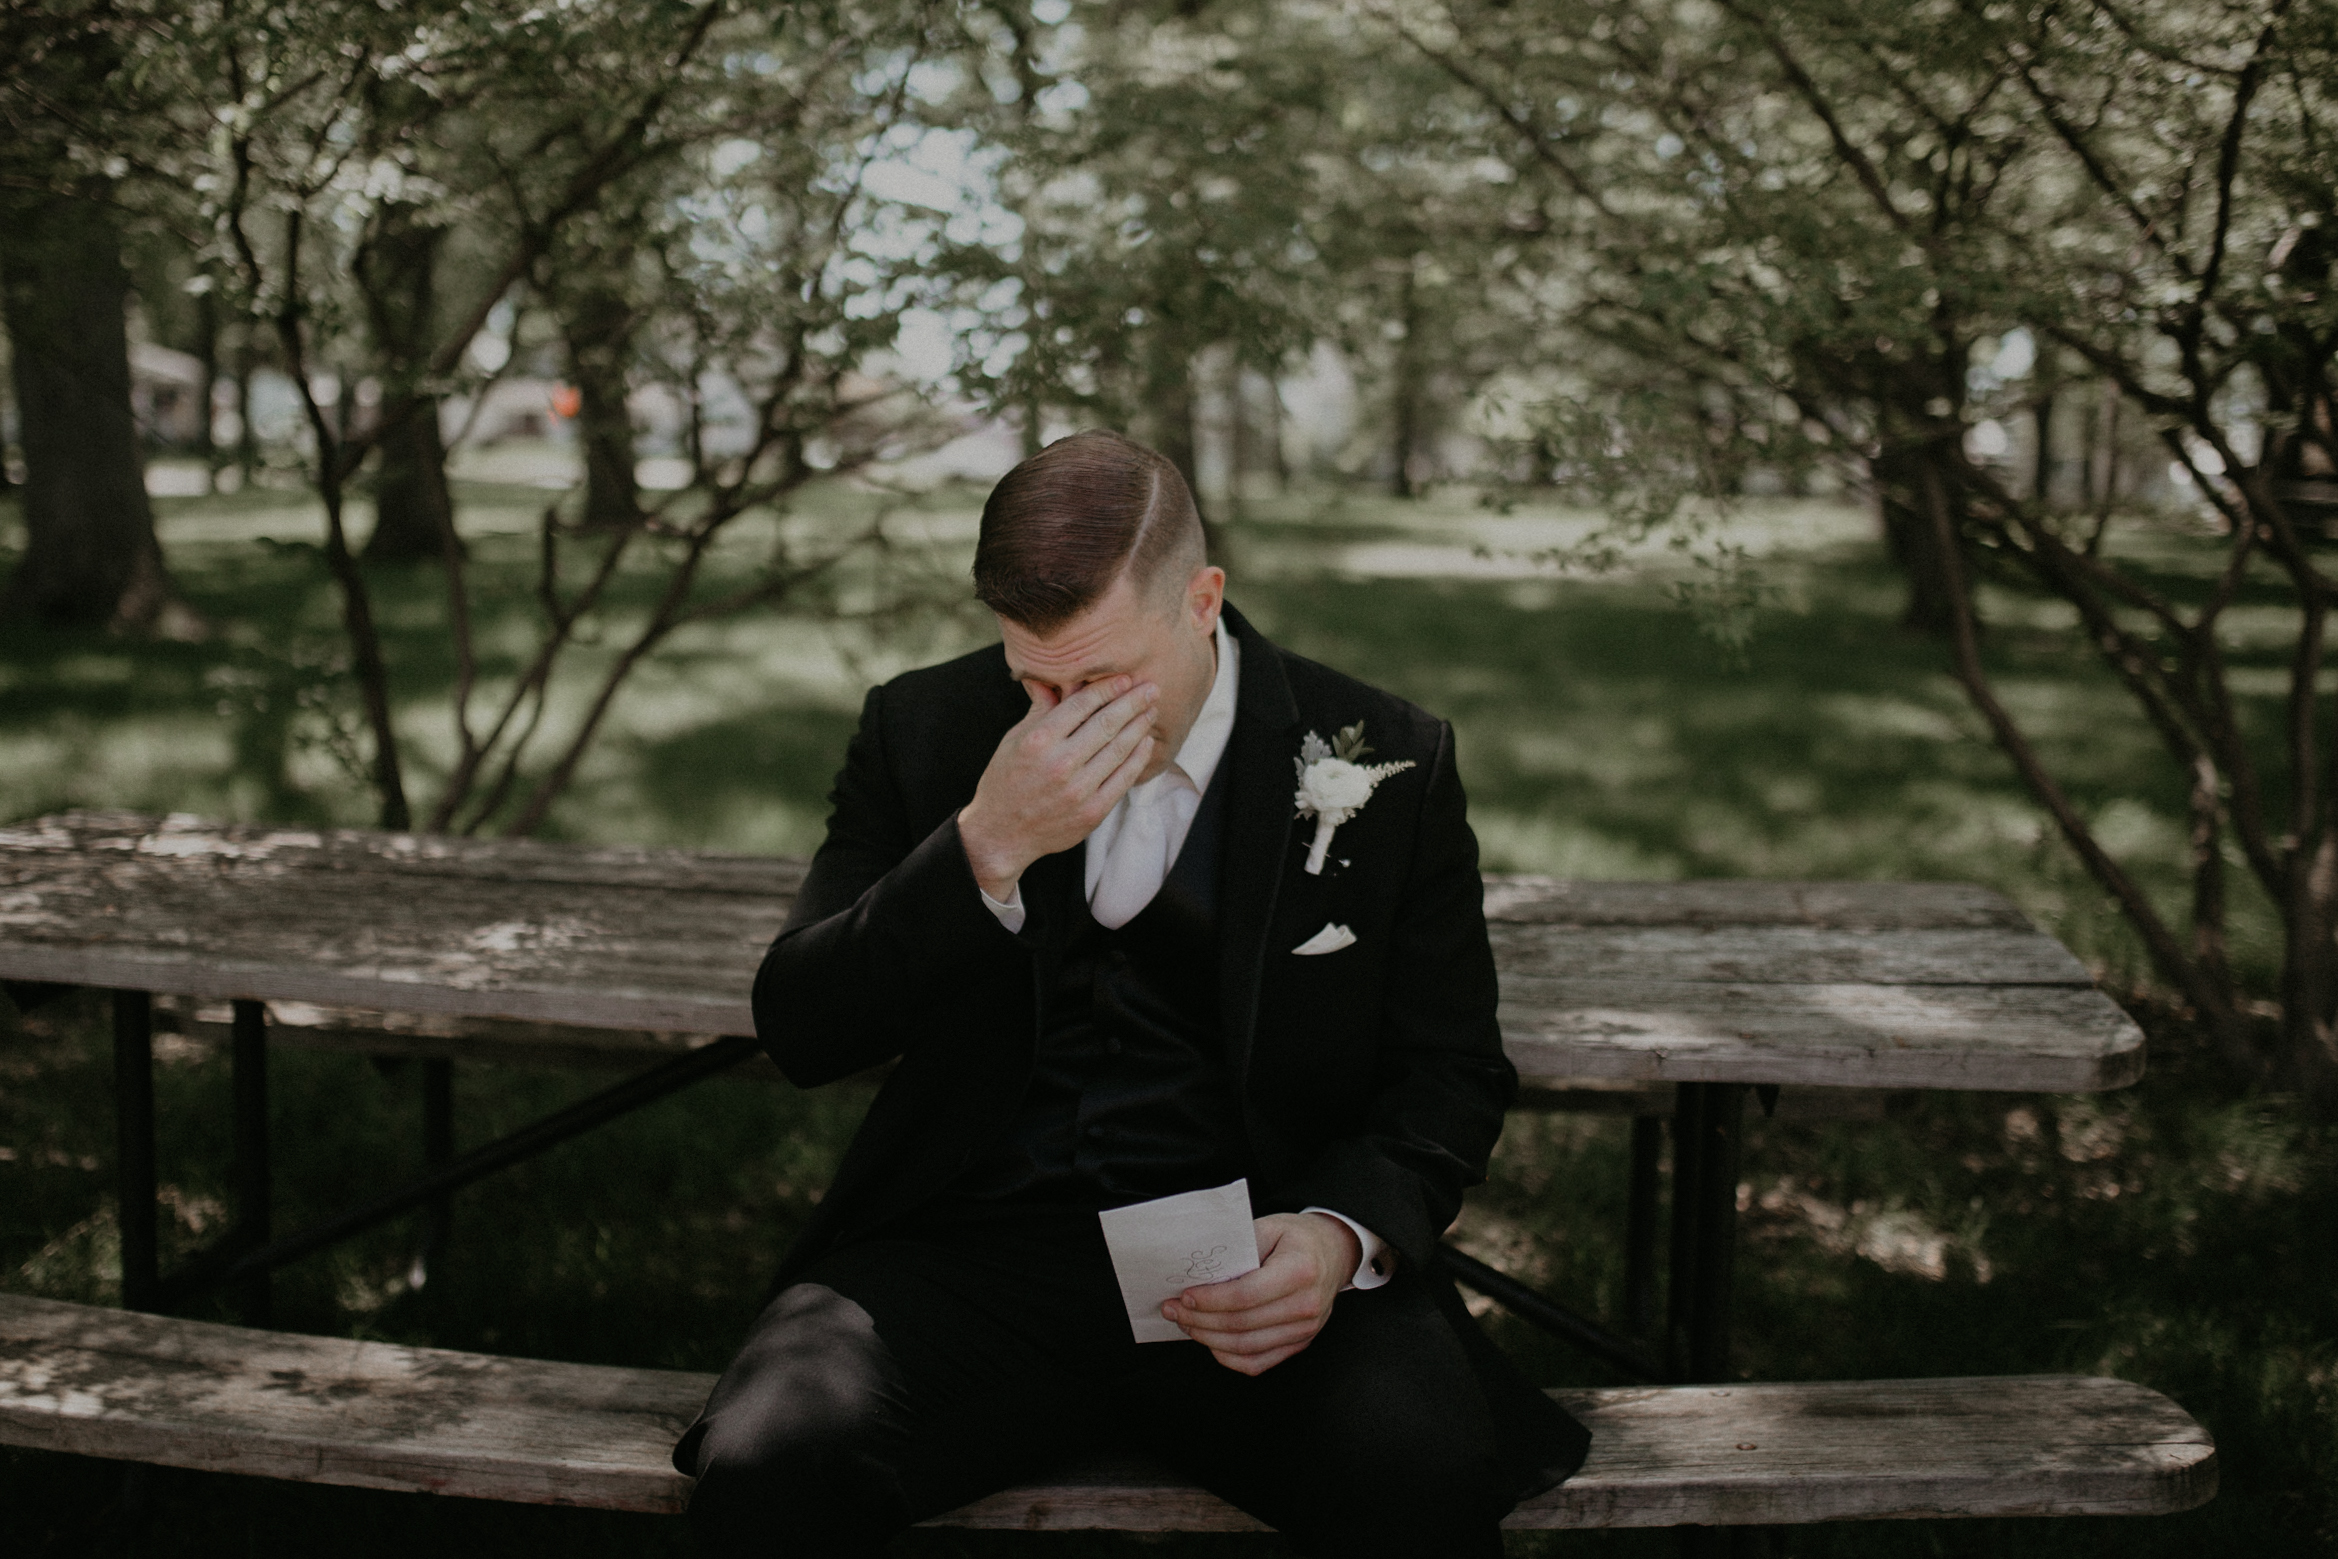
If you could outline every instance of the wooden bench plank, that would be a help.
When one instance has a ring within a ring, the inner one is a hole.
[[[751,857],[343,831],[303,831],[113,813],[76,813],[0,830],[0,978],[144,989],[212,1001],[242,997],[372,1013],[681,1036],[751,1032],[750,981],[801,880],[801,863]],[[2085,969],[1994,892],[1955,883],[1569,883],[1535,877],[1489,877],[1488,897],[1512,1058],[1530,1080],[1581,1077],[1865,1086],[2075,1090],[2122,1086],[2141,1072],[2142,1034],[2092,989]],[[436,1037],[526,1046],[532,1037],[485,1031]]]
[[[791,898],[802,878],[805,863],[787,858],[648,847],[393,833],[371,830],[315,830],[219,822],[185,814],[161,816],[117,811],[78,810],[0,828],[0,853],[123,856],[149,861],[201,862],[216,869],[321,870],[346,875],[386,875],[765,895],[775,890]]]
[[[288,1479],[544,1503],[673,1512],[688,1491],[665,1457],[712,1384],[708,1375],[521,1360],[266,1332],[0,1294],[0,1443]],[[1579,1475],[1513,1513],[1510,1527],[1552,1528],[1776,1523],[1953,1515],[2153,1514],[2191,1508],[2215,1492],[2214,1444],[2182,1409],[2148,1388],[2113,1379],[2043,1377],[1555,1391],[1594,1431],[1591,1460]],[[1257,1522],[1158,1466],[1121,1457],[976,1502],[932,1524],[1016,1529],[1257,1530]]]
[[[295,1480],[517,1501],[651,1511],[680,1509],[687,1487],[664,1457],[705,1399],[712,1377],[496,1357],[254,1330],[0,1294],[0,1442],[80,1454]]]
[[[2067,1092],[2123,1087],[2143,1075],[2143,1036],[2124,1012],[2093,988],[1964,986],[1798,985],[1546,979],[1503,970],[1501,1018],[1507,1052],[1524,1080],[1617,1076],[1652,1081],[1757,1081],[1801,1085]]]
[[[1840,882],[1737,879],[1662,882],[1562,880],[1533,874],[1487,874],[1486,914],[1493,921],[1588,926],[1795,926],[1862,931],[1976,928],[2035,931],[2025,916],[1999,892],[1971,884],[1849,881]]]
[[[2061,944],[2034,931],[1993,927],[1871,930],[1790,926],[1578,926],[1498,921],[1488,923],[1498,965],[1554,978],[1819,984],[1864,983],[1895,985],[2092,985],[2092,976]]]
[[[383,1012],[285,1001],[265,1002],[271,1044],[295,1049],[498,1064],[638,1071],[648,1062],[680,1055],[715,1040],[716,1035],[559,1025],[457,1015]],[[153,1006],[158,1033],[177,1033],[214,1047],[229,1044],[233,1008],[227,1001],[158,995]],[[722,1076],[756,1075],[768,1081],[782,1080],[775,1067],[737,1068]]]
[[[538,883],[635,887],[793,897],[805,863],[782,858],[656,848],[383,833],[370,830],[308,830],[217,822],[192,816],[82,810],[0,828],[0,855],[74,857],[93,854],[206,863],[215,868],[244,866]],[[1532,874],[1488,874],[1487,914],[1493,920],[1576,925],[1808,926],[1856,930],[1947,928],[2033,929],[2015,906],[1996,891],[1961,883],[1714,881],[1681,882],[1573,881]]]

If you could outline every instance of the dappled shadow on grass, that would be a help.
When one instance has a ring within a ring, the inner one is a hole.
[[[1943,648],[1897,628],[1901,585],[1874,556],[1841,550],[1768,564],[1790,603],[1765,606],[1743,664],[1702,639],[1656,578],[1478,580],[1342,578],[1284,565],[1235,582],[1234,601],[1290,647],[1405,694],[1452,720],[1487,865],[1581,877],[1783,876],[1974,880],[2004,889],[2081,955],[2125,980],[2142,972],[2135,940],[2050,830],[1949,679]],[[0,642],[0,813],[18,817],[70,805],[124,805],[276,821],[366,823],[375,813],[358,771],[367,746],[338,646],[338,607],[313,545],[245,540],[175,548],[181,582],[222,633],[205,645],[141,644],[95,636],[16,636]],[[544,829],[548,836],[803,854],[815,846],[857,698],[856,679],[815,627],[766,614],[677,637],[618,699],[607,728]],[[2172,913],[2183,903],[2184,786],[2086,651],[2034,625],[2038,606],[1993,590],[1988,654],[2003,691],[2080,807]],[[431,801],[451,751],[447,708],[457,669],[436,568],[374,570],[386,650],[409,744],[409,789],[419,808]],[[530,537],[500,530],[473,538],[479,669],[485,702],[522,666],[537,632]],[[657,584],[650,569],[620,578],[545,726],[553,742]],[[2245,873],[2233,873],[2235,962],[2262,984],[2279,950],[2273,919]],[[955,630],[866,645],[885,665],[941,654]],[[2236,678],[2279,674],[2278,646],[2247,635],[2230,650]],[[2280,700],[2271,689],[2243,709],[2254,740],[2276,741]],[[1354,528],[1313,523],[1262,527],[1287,548]],[[2157,576],[2174,591],[2197,586],[2179,546]]]
[[[2136,1087],[2103,1096],[1916,1094],[1884,1121],[1785,1122],[1750,1117],[1737,1274],[1737,1366],[1750,1379],[1842,1379],[2046,1373],[2113,1374],[2163,1390],[2201,1421],[2218,1442],[2223,1492],[2200,1510],[2166,1518],[1872,1523],[1799,1529],[1789,1543],[1795,1555],[2176,1555],[2328,1552],[2338,1537],[2338,1240],[2338,1128],[2305,1124],[2293,1099],[2242,1095],[2182,1023],[2148,1011],[2154,1067]],[[1558,1298],[1619,1326],[1627,1123],[1620,1119],[1513,1116],[1488,1185],[1473,1194],[1461,1237]],[[1540,1381],[1618,1384],[1605,1369],[1497,1312],[1489,1329]]]
[[[1519,595],[1499,587],[1395,581],[1274,587],[1267,593],[1280,635],[1304,652],[1409,696],[1456,722],[1474,813],[1585,818],[1684,875],[1737,875],[1759,870],[1818,820],[1831,833],[1870,815],[1890,817],[1912,836],[1910,805],[1928,787],[2012,793],[2013,778],[1967,717],[1938,645],[1900,632],[1888,616],[1836,609],[1764,615],[1747,664],[1733,665],[1648,588],[1617,584]],[[1878,841],[1873,860],[1836,862],[1882,876],[1904,862]],[[2123,765],[2090,775],[2083,760],[2078,782],[2129,787],[2134,777]],[[1897,847],[1902,857],[1923,851],[1913,838]]]
[[[637,794],[657,813],[671,843],[806,855],[819,845],[827,811],[823,801],[857,721],[849,711],[782,702],[730,718],[706,722],[658,742],[641,744],[634,758]]]
[[[1237,590],[1235,598],[1271,635],[1300,652],[1402,693],[1454,722],[1471,815],[1489,867],[1583,877],[1831,877],[1978,881],[2005,890],[2084,957],[2127,977],[2143,968],[2131,933],[2079,870],[1949,677],[1944,647],[1898,628],[1894,580],[1880,565],[1848,559],[1798,571],[1799,608],[1762,611],[1745,661],[1734,664],[1649,582],[1276,581]],[[2184,899],[2181,781],[2105,674],[2058,638],[2007,626],[1988,640],[1993,673],[2066,790],[2174,914]],[[2250,884],[2236,880],[2234,941],[2242,968],[2268,980],[2279,936]]]

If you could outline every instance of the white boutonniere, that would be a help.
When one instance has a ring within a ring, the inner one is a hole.
[[[1296,804],[1299,815],[1315,817],[1317,826],[1304,870],[1311,874],[1320,874],[1334,831],[1361,810],[1380,780],[1416,765],[1410,760],[1367,767],[1357,761],[1373,750],[1363,741],[1363,721],[1340,730],[1334,742],[1328,745],[1313,731],[1306,733],[1297,762],[1298,776]]]

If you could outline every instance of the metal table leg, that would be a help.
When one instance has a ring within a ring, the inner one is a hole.
[[[1689,1316],[1688,1356],[1689,1381],[1718,1382],[1731,1378],[1731,1317],[1737,1224],[1737,1189],[1742,1161],[1742,1122],[1746,1088],[1740,1084],[1707,1084],[1701,1123],[1704,1141],[1699,1157],[1696,1196],[1700,1203],[1695,1234],[1696,1289]]]
[[[123,1308],[153,1311],[159,1303],[159,1271],[154,1103],[152,1065],[151,996],[145,991],[119,990],[112,992],[115,1096],[117,1118],[116,1169]]]
[[[240,1249],[255,1250],[265,1247],[272,1237],[272,1194],[267,1075],[266,1008],[257,1000],[238,1000],[233,1003],[231,1055],[234,1132],[233,1191],[234,1237]],[[236,1306],[246,1325],[265,1326],[271,1321],[271,1274],[262,1268],[237,1285]]]
[[[443,1058],[426,1059],[422,1066],[424,1158],[426,1175],[441,1170],[454,1159],[453,1061]],[[409,1272],[409,1286],[418,1289],[426,1285],[432,1270],[444,1253],[450,1235],[454,1196],[450,1189],[428,1203],[424,1214],[422,1241]]]
[[[1635,1116],[1632,1120],[1626,1226],[1626,1256],[1622,1303],[1624,1325],[1634,1334],[1646,1336],[1656,1324],[1656,1277],[1658,1181],[1663,1129],[1661,1116]]]
[[[1697,1217],[1701,1207],[1699,1163],[1703,1144],[1704,1085],[1682,1082],[1676,1085],[1673,1124],[1673,1167],[1664,1348],[1667,1378],[1677,1382],[1688,1378],[1690,1320],[1696,1297]]]
[[[1724,1083],[1685,1083],[1678,1085],[1675,1120],[1675,1162],[1666,1356],[1678,1380],[1685,1382],[1718,1382],[1729,1378],[1730,1318],[1737,1216],[1736,1188],[1741,1165],[1744,1085]]]
[[[1723,1382],[1730,1378],[1730,1321],[1737,1219],[1736,1192],[1742,1159],[1743,1084],[1682,1083],[1676,1095],[1671,1284],[1668,1299],[1667,1358],[1676,1379],[1685,1383]],[[1764,1552],[1768,1539],[1762,1529],[1681,1528],[1682,1559],[1729,1559]]]

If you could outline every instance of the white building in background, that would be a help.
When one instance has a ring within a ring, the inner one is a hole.
[[[552,379],[517,374],[490,382],[481,394],[448,397],[440,405],[441,438],[451,447],[458,439],[473,447],[488,447],[515,440],[548,440],[565,443],[573,438],[573,424],[557,414],[555,401],[560,386]]]
[[[492,381],[478,394],[450,396],[440,403],[440,428],[459,474],[560,488],[581,479],[571,392],[556,378],[514,373]],[[1298,369],[1270,386],[1253,375],[1244,392],[1251,406],[1249,461],[1254,485],[1261,471],[1278,467],[1297,475],[1320,473],[1365,474],[1378,430],[1361,425],[1357,383],[1337,349],[1320,343]],[[1021,459],[1025,442],[1019,419],[984,415],[961,401],[943,408],[960,430],[940,446],[888,465],[886,479],[915,486],[994,482]],[[131,345],[133,407],[148,446],[185,451],[197,442],[203,379],[201,360],[147,341]],[[684,457],[691,407],[671,384],[636,387],[628,398],[643,486],[654,491],[682,487],[691,473]],[[1205,361],[1196,398],[1196,472],[1205,501],[1222,502],[1230,495],[1236,438],[1230,377]],[[753,408],[730,380],[711,375],[699,389],[702,448],[715,461],[744,453],[751,443]],[[253,428],[262,447],[307,446],[309,430],[297,387],[283,374],[262,368],[251,382]],[[222,375],[213,388],[212,429],[216,448],[229,452],[243,430],[233,379]],[[351,387],[351,408],[361,426],[380,404],[379,386],[367,379]],[[1042,433],[1050,440],[1094,424],[1093,419],[1051,412]],[[342,381],[323,373],[310,389],[328,408],[341,402]],[[1265,420],[1258,409],[1268,393],[1279,401],[1279,413]],[[1261,445],[1271,422],[1280,439],[1280,452]]]
[[[188,447],[201,437],[205,376],[200,358],[146,341],[132,341],[129,347],[132,410],[139,436],[149,446]]]

